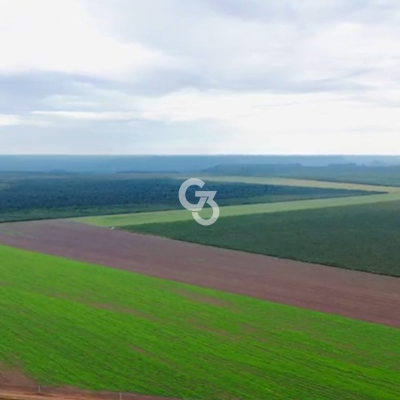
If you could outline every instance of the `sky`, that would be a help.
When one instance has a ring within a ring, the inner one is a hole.
[[[57,0],[0,0],[0,154],[400,154],[400,2],[396,0]]]

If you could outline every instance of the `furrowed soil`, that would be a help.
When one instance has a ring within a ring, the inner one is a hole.
[[[400,328],[400,279],[281,259],[175,241],[167,239],[96,227],[68,221],[41,221],[37,222],[6,224],[0,225],[0,243],[12,246],[139,273],[248,296],[387,325]]]

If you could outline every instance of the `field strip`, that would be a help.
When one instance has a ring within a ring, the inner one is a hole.
[[[400,201],[400,192],[393,193],[337,198],[302,200],[283,202],[228,206],[220,207],[220,218],[245,215],[272,213],[334,207],[339,207],[355,205],[371,204],[385,202]],[[114,215],[78,218],[72,219],[75,221],[97,226],[108,227],[117,227],[155,223],[163,223],[193,220],[192,213],[184,209],[178,210]],[[207,207],[200,213],[203,218],[210,218],[212,211]]]
[[[288,186],[307,187],[331,189],[356,190],[393,193],[400,193],[400,187],[383,186],[352,183],[335,182],[299,179],[264,177],[227,176],[195,176],[205,181],[238,183],[255,184],[269,185]]]
[[[0,224],[0,243],[19,248],[115,268],[146,275],[271,301],[392,326],[400,328],[400,279],[354,271],[248,253],[205,246],[152,236],[137,234],[119,230],[113,230],[61,220]],[[10,230],[14,231],[18,235],[9,235]]]

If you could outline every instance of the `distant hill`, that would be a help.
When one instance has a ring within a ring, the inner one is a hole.
[[[221,165],[265,164],[281,165],[324,166],[335,164],[345,164],[352,163],[360,165],[387,165],[400,164],[400,157],[366,156],[284,156],[262,155],[258,156],[240,155],[192,156],[10,156],[0,156],[0,171],[29,172],[49,172],[53,171],[72,172],[91,172],[110,173],[127,171],[140,172],[190,172],[208,169]]]

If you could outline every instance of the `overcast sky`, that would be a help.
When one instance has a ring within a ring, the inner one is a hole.
[[[400,0],[0,0],[0,154],[219,154],[236,153],[267,154],[400,154]]]

